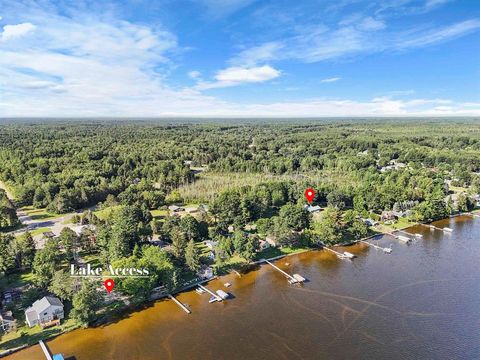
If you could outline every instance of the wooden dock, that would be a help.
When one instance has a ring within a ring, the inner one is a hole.
[[[297,283],[305,281],[305,279],[299,275],[298,274],[294,274],[294,276],[291,275],[281,269],[269,261],[270,260],[263,259],[263,261],[270,265],[277,270],[283,274],[289,281],[289,283]]]
[[[208,293],[216,298],[216,301],[221,302],[223,299],[219,296],[207,288],[201,285],[198,285],[198,289],[199,288]]]
[[[361,242],[376,249],[381,250],[386,253],[391,253],[392,251],[392,249],[388,247],[384,248],[375,244],[368,242],[364,240],[360,240],[359,242]]]
[[[327,247],[323,247],[323,249],[327,250],[337,255],[337,257],[341,259],[345,259],[345,255],[342,253],[336,251]]]
[[[443,228],[438,227],[431,224],[420,224],[427,227],[431,229],[432,230],[437,230],[445,232],[453,232],[453,230],[447,227]]]
[[[53,360],[53,359],[48,348],[44,342],[42,341],[44,340],[40,340],[39,343],[40,346],[47,360]]]
[[[191,312],[191,310],[186,307],[186,306],[176,299],[173,295],[169,294],[168,293],[168,297],[172,300],[183,310],[188,314],[192,313]]]

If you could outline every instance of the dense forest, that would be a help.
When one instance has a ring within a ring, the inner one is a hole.
[[[353,197],[357,194],[358,202],[365,201],[365,209],[382,209],[391,207],[396,200],[424,200],[437,183],[443,183],[443,177],[447,172],[462,185],[470,185],[476,178],[473,174],[480,171],[480,136],[478,123],[454,120],[441,123],[421,123],[402,120],[403,124],[394,121],[360,122],[335,121],[329,122],[229,125],[207,124],[166,125],[149,122],[94,122],[9,124],[0,127],[0,178],[11,188],[19,204],[46,207],[53,212],[62,213],[96,204],[112,193],[125,203],[141,198],[147,202],[150,208],[156,208],[175,198],[175,189],[194,180],[194,173],[191,168],[200,167],[220,173],[303,174],[311,177],[334,172],[352,185],[340,190],[347,195],[347,205],[352,205]],[[393,160],[408,164],[408,171],[381,174],[376,170]],[[327,187],[324,192],[333,191]]]

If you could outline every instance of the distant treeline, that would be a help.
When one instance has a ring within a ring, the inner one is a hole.
[[[368,208],[389,208],[397,201],[421,201],[426,199],[428,194],[443,188],[444,173],[450,173],[458,185],[467,186],[476,181],[474,173],[480,171],[480,124],[471,120],[450,122],[410,120],[368,121],[341,120],[329,122],[324,120],[299,123],[284,121],[274,124],[265,122],[236,124],[234,120],[224,121],[225,126],[213,121],[209,124],[188,124],[176,125],[146,121],[110,121],[36,122],[0,125],[0,178],[8,184],[20,204],[47,207],[50,211],[61,213],[103,202],[110,193],[126,204],[139,200],[146,201],[151,209],[176,199],[174,189],[194,181],[194,173],[190,167],[206,166],[210,171],[273,174],[305,174],[332,171],[343,174],[356,185],[337,189],[346,205]],[[377,170],[393,160],[409,165],[409,171],[402,171],[397,174],[381,174]]]

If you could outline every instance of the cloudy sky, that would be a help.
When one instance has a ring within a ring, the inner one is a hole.
[[[476,0],[328,0],[306,1],[278,0],[266,1],[244,0],[180,0],[66,1],[0,0],[0,117],[18,116],[363,116],[440,115],[480,115],[480,3]]]

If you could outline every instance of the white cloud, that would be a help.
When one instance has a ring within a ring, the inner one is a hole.
[[[203,82],[198,84],[196,88],[199,90],[204,90],[214,88],[229,87],[249,83],[259,83],[268,81],[277,78],[281,72],[268,65],[263,66],[255,67],[230,67],[219,71],[215,76],[215,82]]]
[[[366,17],[368,18],[363,19],[358,26],[359,30],[371,31],[383,29],[387,26],[385,24],[383,21],[370,17]]]
[[[266,61],[270,62],[286,60],[295,60],[310,63],[355,56],[362,54],[372,54],[387,51],[402,50],[429,46],[460,37],[479,30],[480,26],[480,19],[472,19],[445,26],[411,28],[403,31],[395,30],[388,30],[386,22],[370,17],[361,17],[357,14],[340,21],[337,27],[328,27],[323,24],[307,25],[297,28],[294,35],[288,36],[278,40],[258,44],[243,50],[229,61],[235,65],[242,64],[253,66]]]
[[[410,35],[406,38],[399,39],[394,45],[394,47],[399,49],[421,47],[431,45],[456,38],[467,34],[479,29],[480,27],[480,21],[475,19],[454,24],[449,26],[424,32],[417,32],[412,35]]]
[[[284,45],[279,42],[267,42],[267,43],[247,49],[241,52],[234,58],[230,61],[233,65],[242,66],[254,66],[259,63],[263,63],[270,60],[274,59],[278,57],[278,52],[282,49]]]
[[[192,79],[197,79],[201,77],[201,73],[198,71],[190,71],[189,73],[188,71],[188,76]]]
[[[333,78],[329,78],[323,79],[322,78],[321,83],[330,83],[335,82],[341,79],[341,77],[331,77]]]
[[[0,40],[5,41],[6,41],[24,36],[31,32],[35,30],[36,26],[31,23],[28,22],[15,25],[5,25],[1,34],[0,32]]]
[[[450,0],[427,0],[424,5],[425,10],[429,11],[430,10],[439,6],[446,4],[446,3],[452,1]]]

